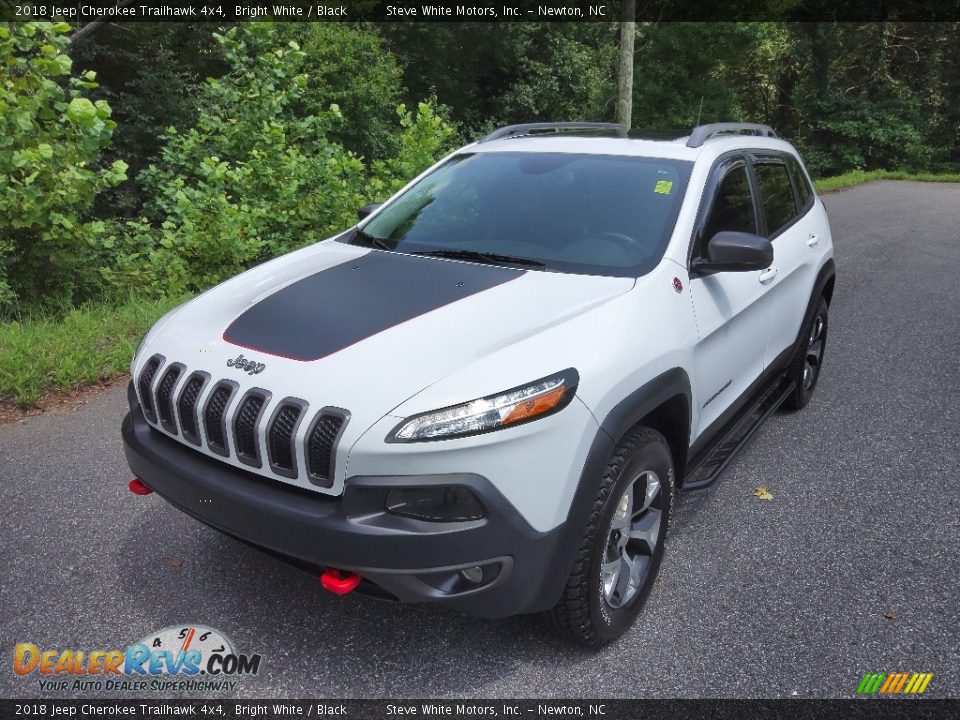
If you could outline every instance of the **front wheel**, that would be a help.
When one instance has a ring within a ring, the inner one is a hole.
[[[782,404],[786,410],[800,410],[809,403],[820,376],[826,346],[828,326],[828,306],[825,298],[821,297],[814,314],[807,327],[800,345],[788,371],[788,377],[794,380],[795,388]]]
[[[661,434],[649,428],[639,427],[628,433],[616,448],[604,474],[589,522],[562,597],[552,611],[554,622],[580,644],[596,649],[618,638],[632,625],[650,592],[661,564],[674,493],[674,471],[669,446]]]

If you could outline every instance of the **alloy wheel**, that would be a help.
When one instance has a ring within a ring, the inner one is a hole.
[[[662,515],[662,492],[661,483],[656,473],[651,470],[644,470],[633,479],[625,490],[619,501],[610,525],[601,572],[601,580],[604,598],[611,608],[621,608],[629,604],[643,586],[649,572],[652,560],[659,538]]]
[[[822,315],[818,315],[814,320],[808,340],[803,373],[803,388],[808,391],[813,385],[817,377],[822,362],[824,350],[824,339],[825,321]]]

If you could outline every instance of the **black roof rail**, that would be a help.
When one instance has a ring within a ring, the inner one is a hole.
[[[624,125],[615,123],[587,122],[538,122],[505,126],[494,131],[481,139],[480,143],[487,142],[499,139],[525,136],[535,134],[540,134],[581,131],[613,133],[620,137],[626,137],[628,129]]]
[[[699,126],[693,129],[686,143],[687,147],[700,147],[707,140],[722,134],[750,134],[764,137],[779,138],[777,134],[769,125],[753,123],[714,123]]]

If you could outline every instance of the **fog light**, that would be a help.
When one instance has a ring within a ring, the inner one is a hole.
[[[477,584],[481,583],[483,580],[483,572],[482,568],[477,566],[463,569],[460,572],[463,578],[472,583]]]
[[[391,490],[388,494],[385,505],[387,511],[397,515],[434,522],[450,522],[476,520],[485,517],[485,511],[483,506],[471,490],[465,486],[445,486],[406,487]]]

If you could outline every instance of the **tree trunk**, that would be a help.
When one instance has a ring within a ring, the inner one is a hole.
[[[108,19],[88,22],[72,34],[69,39],[70,45],[81,39],[89,36],[95,33],[104,25],[112,20]],[[132,5],[136,0],[119,0],[116,4],[117,9]]]
[[[634,59],[634,50],[636,27],[635,21],[636,11],[636,0],[623,0],[622,13],[620,27],[620,45],[618,75],[618,93],[616,121],[630,128],[632,120],[632,106]]]

